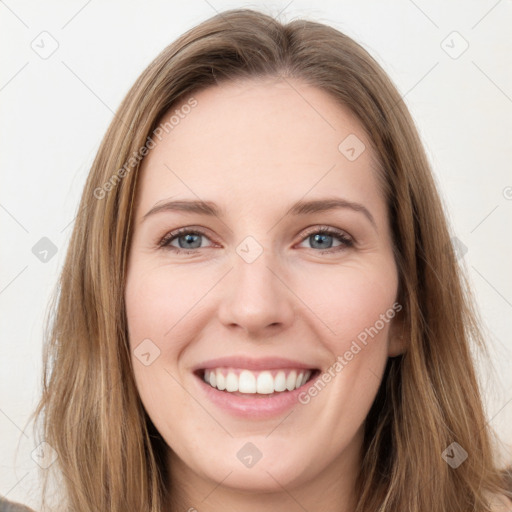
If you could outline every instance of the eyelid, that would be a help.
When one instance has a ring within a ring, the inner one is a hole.
[[[342,236],[348,239],[353,242],[356,240],[345,230],[331,226],[327,225],[315,225],[305,229],[302,235],[303,240],[312,234],[320,232],[325,233],[332,235]]]
[[[181,236],[188,234],[195,234],[200,235],[206,238],[210,239],[210,237],[207,233],[203,228],[196,228],[193,226],[188,226],[173,230],[167,233],[157,242],[157,247],[164,248],[168,247],[172,249],[176,249],[178,251],[197,251],[197,249],[188,250],[174,247],[169,245],[169,242]]]
[[[312,248],[313,251],[322,254],[331,254],[340,252],[355,245],[355,239],[346,231],[332,226],[324,225],[313,225],[303,231],[299,244],[303,243],[307,238],[313,234],[318,233],[326,234],[334,237],[343,242],[341,246],[332,247],[327,249],[316,249]],[[182,253],[190,254],[195,253],[200,249],[205,249],[210,247],[202,247],[190,249],[179,248],[170,245],[170,242],[178,238],[187,234],[195,234],[206,238],[212,241],[205,229],[192,226],[188,226],[173,230],[169,232],[157,242],[157,248],[168,249],[177,254]]]

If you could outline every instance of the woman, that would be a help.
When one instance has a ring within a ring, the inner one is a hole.
[[[36,414],[44,419],[43,438],[59,454],[53,468],[63,477],[63,501],[69,510],[206,510],[415,511],[482,511],[510,509],[505,477],[498,469],[470,355],[470,342],[484,348],[451,244],[445,217],[417,131],[399,93],[372,57],[351,39],[326,25],[300,20],[284,25],[254,10],[226,11],[189,31],[163,51],[141,75],[121,105],[101,145],[86,184],[63,272],[45,359],[44,392]]]

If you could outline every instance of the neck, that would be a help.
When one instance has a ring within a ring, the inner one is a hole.
[[[230,473],[221,476],[215,481],[192,470],[170,449],[168,455],[168,462],[170,470],[170,498],[163,510],[170,512],[258,512],[262,510],[268,512],[302,512],[306,511],[325,512],[353,512],[356,504],[355,488],[361,460],[362,432],[360,432],[349,446],[317,474],[314,478],[304,482],[279,482],[268,472],[268,489],[241,489],[230,485]]]

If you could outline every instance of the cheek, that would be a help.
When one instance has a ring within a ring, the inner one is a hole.
[[[159,418],[163,396],[169,407],[179,407],[185,405],[179,403],[182,397],[173,378],[176,374],[176,363],[183,346],[174,334],[179,333],[180,319],[184,318],[191,307],[188,295],[183,290],[197,288],[174,274],[172,280],[164,276],[170,271],[136,263],[129,267],[125,292],[125,300],[129,339],[135,381],[142,401],[155,424],[160,424],[166,418]],[[168,343],[171,338],[174,343]]]
[[[387,259],[367,265],[356,263],[331,267],[306,277],[301,277],[297,284],[300,296],[315,314],[316,320],[311,321],[323,327],[324,336],[319,336],[332,352],[339,354],[349,350],[352,340],[367,341],[371,339],[386,340],[390,324],[395,315],[395,303],[398,285],[398,278],[393,259]]]
[[[197,304],[208,289],[207,283],[200,278],[200,273],[177,272],[165,267],[146,269],[134,266],[129,271],[125,294],[129,334],[132,349],[145,338],[150,338],[158,345],[161,351],[164,347],[164,340],[169,340],[172,336],[173,344],[166,342],[165,350],[174,350],[178,352],[181,348],[180,340],[176,336],[181,330],[181,322],[188,323],[194,314],[194,310]]]
[[[192,406],[189,395],[183,392],[182,384],[188,376],[186,370],[180,364],[182,355],[201,332],[204,323],[212,320],[212,309],[205,315],[205,308],[208,292],[219,279],[218,274],[210,270],[201,271],[191,267],[179,269],[165,265],[140,260],[132,263],[128,271],[125,293],[126,312],[129,338],[135,382],[142,401],[153,422],[161,432],[174,431],[176,427],[168,415],[169,410],[189,411]]]
[[[356,263],[339,268],[330,273],[329,279],[323,279],[322,296],[312,291],[313,277],[310,283],[305,283],[303,293],[310,289],[307,299],[318,316],[329,329],[322,328],[321,332],[328,333],[318,337],[331,355],[331,361],[317,385],[308,389],[302,397],[302,404],[311,403],[312,407],[343,436],[342,430],[348,425],[361,425],[366,416],[380,384],[388,357],[388,336],[393,319],[401,307],[395,302],[398,284],[398,277],[394,261],[390,258],[364,266]]]
[[[182,460],[193,461],[197,456],[196,442],[190,440],[205,439],[215,435],[218,440],[223,434],[222,430],[212,431],[211,419],[206,413],[200,402],[191,399],[186,390],[187,375],[180,366],[180,358],[201,328],[197,320],[202,310],[202,300],[215,281],[211,273],[195,271],[178,271],[167,266],[153,266],[141,263],[130,268],[128,275],[125,293],[126,311],[135,383],[143,406],[156,428]],[[149,351],[157,350],[158,356],[148,366],[140,361],[138,355],[148,351],[146,346],[143,351],[138,348],[149,339],[154,346],[149,345]],[[215,467],[218,455],[202,449],[203,457],[212,457],[211,466]]]
[[[315,402],[314,408],[330,423],[336,425],[361,424],[370,407],[380,384],[388,357],[388,337],[393,320],[402,306],[395,302],[398,284],[398,276],[392,258],[364,266],[356,263],[324,270],[330,275],[314,275],[302,280],[299,294],[314,314],[308,316],[311,330],[315,330],[318,339],[331,356],[316,386],[310,388],[302,397],[301,404]],[[340,423],[340,415],[346,421]],[[349,411],[348,416],[344,416],[344,411]],[[326,388],[330,390],[326,393],[322,392]],[[327,408],[324,399],[329,401]],[[317,283],[322,283],[321,290]]]

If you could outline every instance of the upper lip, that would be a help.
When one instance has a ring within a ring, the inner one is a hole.
[[[217,358],[205,361],[193,367],[193,371],[217,368],[222,367],[228,367],[252,370],[278,369],[285,368],[310,369],[316,369],[316,367],[310,364],[286,358],[275,357],[257,358],[258,359],[245,356],[232,356],[230,357],[225,357]]]

